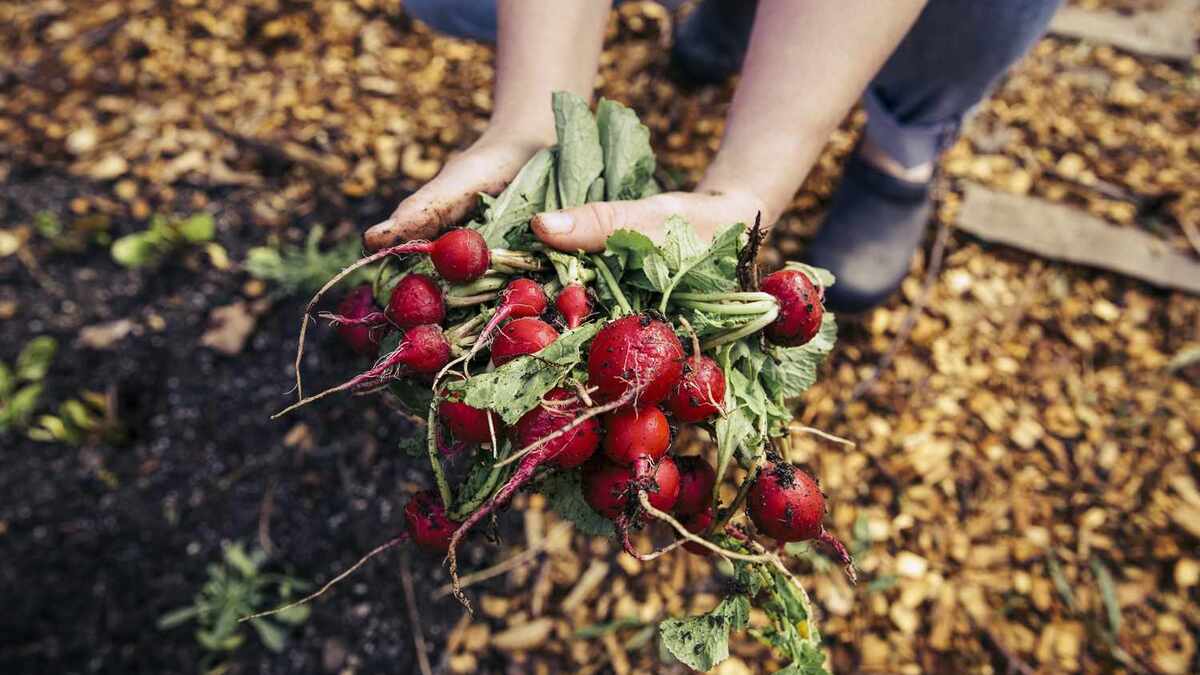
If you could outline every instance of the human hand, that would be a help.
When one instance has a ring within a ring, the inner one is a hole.
[[[525,164],[544,144],[534,140],[517,140],[515,135],[496,131],[487,133],[467,149],[447,161],[437,176],[401,202],[390,218],[369,228],[363,235],[364,246],[369,252],[415,239],[432,239],[445,229],[463,222],[479,204],[478,193],[499,194]]]
[[[770,225],[779,214],[779,209],[771,209],[756,194],[744,189],[708,189],[703,184],[694,192],[669,192],[638,200],[624,201],[592,202],[577,207],[539,214],[532,219],[531,226],[536,236],[547,245],[559,250],[596,252],[604,250],[606,238],[613,232],[620,229],[638,230],[656,242],[660,242],[664,223],[669,216],[678,215],[688,221],[702,238],[709,239],[723,226],[738,222],[752,223],[761,212],[764,224]]]

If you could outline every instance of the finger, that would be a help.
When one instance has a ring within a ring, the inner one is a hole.
[[[402,202],[388,219],[369,228],[363,235],[364,248],[373,251],[414,239],[431,239],[446,229],[463,221],[478,207],[478,193],[499,194],[512,179],[529,156],[522,153],[485,151],[476,153],[466,153],[448,162],[437,176]]]
[[[531,222],[532,229],[541,241],[554,248],[571,252],[580,250],[590,252],[602,251],[609,235],[619,229],[631,229],[644,233],[657,243],[661,242],[664,222],[672,215],[681,216],[691,224],[702,237],[709,238],[721,227],[736,222],[751,223],[762,208],[760,201],[750,195],[742,193],[694,193],[672,192],[634,201],[594,202],[573,208],[539,214]]]

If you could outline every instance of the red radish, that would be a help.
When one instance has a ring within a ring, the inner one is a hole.
[[[675,513],[680,515],[691,516],[702,512],[711,507],[716,476],[713,467],[702,457],[694,455],[674,458],[680,472],[680,494],[675,506]]]
[[[445,317],[445,303],[442,292],[435,281],[425,274],[412,273],[404,276],[392,290],[386,311],[387,318],[397,327],[402,330],[407,330],[416,326],[427,324],[441,324]]]
[[[575,283],[566,286],[557,296],[555,300],[555,307],[562,314],[567,328],[573,330],[583,323],[586,318],[592,311],[591,300],[585,287],[580,284]]]
[[[394,255],[424,253],[430,255],[435,269],[445,279],[453,283],[466,283],[476,280],[487,272],[491,259],[491,253],[482,235],[472,229],[460,228],[446,233],[433,242],[416,240],[378,250],[360,259],[331,278],[316,292],[307,305],[302,319],[295,361],[296,388],[298,396],[304,401],[300,369],[308,326],[308,319],[324,293],[348,276],[364,266]]]
[[[490,342],[495,331],[508,318],[532,318],[541,315],[547,307],[547,299],[544,292],[538,283],[529,279],[519,278],[509,282],[501,294],[499,303],[494,313],[480,333],[467,358],[468,360]]]
[[[430,253],[432,262],[441,277],[452,283],[468,283],[477,279],[485,274],[490,264],[490,252],[486,242],[481,234],[474,230],[466,228],[452,230],[442,235],[432,244]]]
[[[493,431],[498,437],[502,432],[500,418],[490,411],[482,410],[461,402],[461,394],[456,392],[448,395],[446,399],[439,403],[438,416],[445,424],[454,440],[475,445],[492,442]],[[489,427],[489,415],[492,419]]]
[[[819,332],[823,315],[823,291],[814,284],[808,275],[798,270],[784,269],[773,273],[762,279],[760,289],[776,298],[780,305],[779,317],[763,331],[772,343],[782,346],[800,346],[810,341]]]
[[[454,534],[450,544],[451,570],[455,569],[455,551],[459,540],[474,526],[509,501],[516,492],[532,478],[539,467],[548,464],[559,469],[571,469],[584,463],[593,455],[600,444],[600,424],[596,417],[581,418],[583,404],[573,392],[557,387],[543,397],[543,403],[524,414],[515,425],[513,432],[514,442],[521,450],[537,443],[541,444],[523,456],[512,476],[490,499],[467,518]]]
[[[435,374],[450,361],[450,346],[439,327],[435,325],[421,325],[408,330],[393,354],[396,365],[404,367],[409,373],[420,374]]]
[[[679,422],[688,423],[699,422],[722,412],[722,406],[725,397],[726,385],[724,373],[714,359],[702,355],[698,359],[690,358],[684,363],[685,371],[678,385],[668,400],[668,405],[673,415]]]
[[[762,533],[782,542],[792,542],[816,539],[830,546],[845,566],[853,565],[849,553],[838,539],[824,529],[825,499],[816,480],[809,474],[790,464],[782,463],[769,463],[761,469],[748,493],[747,502],[750,517]]]
[[[528,317],[514,320],[499,329],[491,347],[491,361],[495,366],[499,366],[520,356],[536,353],[550,344],[558,337],[557,331],[550,325],[536,318]]]
[[[384,384],[390,379],[405,375],[433,375],[449,362],[451,353],[450,345],[439,327],[434,325],[422,325],[405,332],[397,347],[390,353],[380,358],[372,368],[337,386],[310,397],[302,399],[272,416],[273,420],[295,409],[336,392],[352,389],[367,389]]]
[[[682,523],[687,530],[694,534],[701,535],[705,532],[715,519],[714,511],[711,506],[704,510],[693,514],[689,516]],[[695,542],[687,542],[683,544],[683,548],[692,554],[704,557],[712,555],[711,550]],[[677,502],[676,511],[679,512],[679,506]]]
[[[436,492],[428,489],[414,494],[404,508],[404,514],[410,539],[424,549],[437,553],[444,553],[448,550],[451,537],[458,526],[457,522],[451,520],[447,517],[444,506]]]
[[[646,489],[649,503],[657,509],[667,511],[673,508],[679,495],[679,472],[672,458],[664,456],[652,469],[647,480],[643,481],[638,480],[633,469],[604,460],[598,460],[588,465],[583,477],[583,489],[585,500],[596,511],[605,517],[622,525],[621,519],[631,520],[641,508],[637,493],[638,488]]]
[[[641,404],[655,404],[665,399],[675,387],[681,377],[684,354],[682,346],[669,325],[646,314],[621,317],[609,323],[601,329],[591,343],[588,356],[588,384],[597,388],[596,397],[605,402],[618,400],[631,391],[636,393],[636,401]]]
[[[448,282],[459,284],[472,282],[487,273],[491,260],[491,253],[483,236],[477,231],[467,228],[457,228],[446,232],[434,241],[414,240],[397,245],[381,249],[359,261],[355,266],[360,266],[391,255],[420,254],[430,255],[431,261],[439,275]]]
[[[606,435],[603,446],[606,458],[617,464],[636,467],[638,475],[646,475],[654,463],[666,454],[671,442],[671,430],[666,417],[656,405],[626,406],[605,416]]]
[[[381,338],[386,331],[386,322],[384,314],[380,312],[375,302],[371,284],[362,284],[349,292],[338,305],[337,315],[332,318],[339,336],[346,345],[359,355],[377,356]]]
[[[545,403],[526,413],[520,418],[515,426],[516,445],[522,449],[570,425],[583,407],[575,393],[562,388],[555,388],[542,397]],[[592,456],[600,443],[600,422],[593,416],[564,434],[546,443],[530,454],[542,454],[558,468],[569,469],[579,466]]]

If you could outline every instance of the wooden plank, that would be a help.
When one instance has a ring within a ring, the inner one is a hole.
[[[1113,11],[1080,9],[1066,4],[1057,12],[1050,25],[1051,32],[1092,42],[1106,43],[1127,50],[1152,56],[1185,61],[1197,52],[1196,12],[1200,9],[1200,0],[1170,0],[1163,9],[1126,15]]]
[[[1142,280],[1157,286],[1200,294],[1200,262],[1192,255],[1175,250],[1159,238],[1137,229],[1117,226],[1075,208],[1038,199],[995,191],[969,182],[965,187],[965,197],[956,222],[958,228],[987,241],[1012,246],[1046,258],[1104,269]]]

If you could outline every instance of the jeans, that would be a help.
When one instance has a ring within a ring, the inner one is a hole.
[[[868,117],[866,133],[873,143],[902,165],[910,168],[932,161],[953,141],[966,116],[987,95],[1011,65],[1039,39],[1062,0],[1004,0],[998,3],[981,0],[930,0],[916,21],[863,94]],[[408,0],[405,4],[408,13],[442,32],[459,37],[494,42],[497,29],[495,0]],[[738,0],[703,0],[707,2],[730,2]]]

